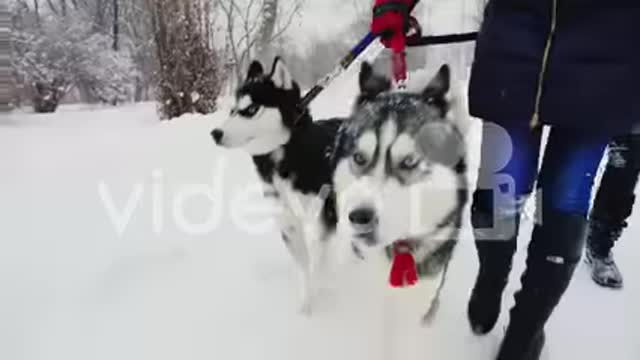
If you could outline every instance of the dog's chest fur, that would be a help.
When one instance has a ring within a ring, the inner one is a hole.
[[[337,219],[335,208],[335,201],[331,184],[332,180],[330,157],[336,133],[342,121],[338,119],[303,124],[293,130],[289,142],[269,154],[254,156],[253,160],[259,174],[265,185],[265,196],[273,198],[280,202],[288,216],[300,221],[304,217],[315,217],[321,219],[322,224],[326,231],[332,231],[336,228]]]

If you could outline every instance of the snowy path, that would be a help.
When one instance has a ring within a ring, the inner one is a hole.
[[[357,266],[341,276],[332,290],[326,292],[312,319],[298,315],[293,266],[274,228],[263,234],[250,234],[238,227],[227,200],[256,180],[247,156],[215,149],[208,135],[217,117],[186,117],[176,122],[160,124],[155,119],[152,104],[102,110],[66,109],[52,116],[13,114],[0,118],[0,359],[13,360],[166,360],[184,359],[295,360],[492,359],[508,316],[504,310],[500,325],[487,337],[477,338],[470,334],[465,318],[466,302],[477,264],[468,228],[457,252],[436,324],[430,328],[420,328],[417,321],[400,322],[387,306],[390,292],[364,291],[376,285],[362,280],[365,267]],[[640,211],[618,247],[617,256],[628,281],[623,292],[604,291],[592,284],[584,267],[579,270],[563,303],[550,323],[546,359],[588,359],[636,360],[640,358],[640,267],[634,255],[640,250]],[[172,203],[186,184],[214,184],[212,172],[222,163],[227,165],[218,195],[227,199],[195,197],[186,203],[183,217],[194,223],[206,221],[213,206],[224,205],[216,231],[190,235],[177,226]],[[101,182],[106,185],[117,209],[123,208],[129,196],[139,190],[140,199],[129,223],[120,237],[109,219],[98,189]],[[523,259],[521,253],[509,287],[505,309],[512,305],[511,294],[517,287]],[[530,223],[521,232],[528,236]]]

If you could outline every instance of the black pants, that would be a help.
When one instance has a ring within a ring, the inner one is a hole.
[[[640,134],[632,134],[616,138],[610,143],[608,151],[608,161],[591,212],[591,221],[595,222],[611,231],[618,231],[626,226],[626,221],[631,215],[635,199],[634,191],[637,184],[640,172]],[[601,243],[590,244],[596,252],[607,253],[613,246],[613,242],[603,236]]]

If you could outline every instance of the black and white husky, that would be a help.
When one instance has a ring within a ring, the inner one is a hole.
[[[278,221],[284,241],[302,272],[303,278],[303,301],[301,312],[310,313],[318,274],[322,267],[323,258],[335,234],[337,221],[331,184],[332,176],[330,156],[337,131],[343,121],[336,119],[314,122],[306,109],[299,109],[301,97],[299,88],[282,60],[276,58],[269,73],[265,73],[262,65],[258,61],[251,64],[246,79],[236,92],[236,102],[227,121],[211,132],[212,136],[218,145],[229,148],[241,148],[251,155],[257,171],[264,184],[264,195],[278,202]]]
[[[246,79],[236,92],[236,102],[227,121],[211,132],[215,142],[223,147],[243,149],[251,155],[257,171],[265,186],[265,196],[278,202],[282,210],[278,216],[283,239],[303,274],[303,312],[310,313],[317,285],[317,278],[332,242],[351,241],[357,255],[364,257],[369,249],[381,249],[400,239],[411,245],[420,275],[444,275],[458,236],[461,213],[466,201],[466,186],[464,148],[457,121],[458,117],[448,97],[450,82],[448,68],[444,67],[420,94],[390,92],[390,80],[374,74],[370,66],[363,63],[360,75],[361,92],[349,120],[335,119],[313,122],[307,109],[299,109],[300,90],[282,61],[276,58],[268,74],[258,61],[251,64]]]
[[[394,243],[401,240],[404,247],[411,251],[416,261],[419,278],[436,280],[436,286],[432,286],[432,305],[437,304],[440,290],[444,283],[447,267],[458,239],[462,213],[468,197],[463,128],[466,114],[450,94],[451,80],[448,66],[443,66],[427,86],[416,92],[390,91],[390,81],[374,73],[370,65],[363,63],[360,75],[361,93],[350,117],[341,128],[337,138],[333,156],[334,166],[333,182],[335,187],[339,230],[354,241],[354,247],[365,257],[372,252],[377,253],[385,247],[390,255]],[[435,309],[433,305],[428,312],[429,317]]]

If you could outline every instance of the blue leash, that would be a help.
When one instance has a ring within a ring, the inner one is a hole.
[[[353,47],[345,57],[341,59],[338,65],[328,74],[316,83],[303,97],[299,105],[300,109],[306,109],[313,100],[332,82],[338,77],[343,74],[354,61],[376,40],[378,36],[370,32],[357,44]],[[470,32],[468,33],[432,36],[410,37],[407,40],[407,46],[412,47],[445,44],[465,42],[476,40],[478,32]]]

